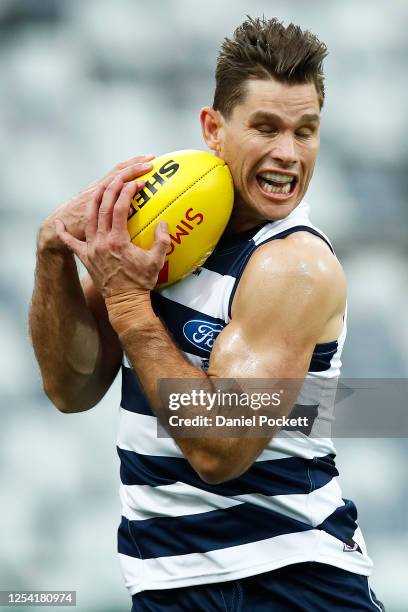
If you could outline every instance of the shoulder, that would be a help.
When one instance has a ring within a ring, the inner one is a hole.
[[[271,269],[279,268],[289,273],[298,273],[303,275],[308,273],[319,276],[323,279],[326,275],[335,275],[344,276],[341,264],[325,242],[319,237],[306,231],[302,231],[291,234],[283,239],[276,239],[259,246],[254,252],[247,267],[253,273],[266,273]]]
[[[318,237],[308,232],[297,232],[283,239],[273,240],[257,248],[251,256],[240,280],[233,303],[232,316],[238,310],[243,313],[247,308],[253,310],[255,305],[260,314],[265,311],[266,315],[281,309],[310,310],[318,308],[323,318],[344,311],[346,296],[346,279],[341,265],[326,243]]]

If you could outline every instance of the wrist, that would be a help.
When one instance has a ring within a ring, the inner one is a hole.
[[[53,254],[73,257],[73,254],[59,238],[55,230],[54,220],[47,219],[40,227],[37,239],[37,250],[39,254]]]
[[[133,290],[113,295],[105,298],[105,302],[107,309],[111,325],[119,337],[123,334],[130,330],[137,332],[138,329],[145,329],[148,325],[157,321],[157,318],[152,308],[150,296],[150,291],[141,291],[137,292]]]

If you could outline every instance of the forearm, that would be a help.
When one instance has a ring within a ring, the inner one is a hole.
[[[124,300],[125,308],[119,305],[112,309],[107,299],[108,312],[112,315],[111,321],[118,333],[121,344],[139,378],[153,410],[165,426],[170,415],[174,415],[163,397],[159,397],[158,384],[161,379],[170,379],[197,380],[197,387],[212,389],[211,380],[204,372],[194,367],[179,350],[158,317],[155,316],[147,300],[133,302]],[[203,479],[214,484],[236,477],[248,469],[257,453],[257,449],[248,454],[242,452],[243,442],[248,450],[253,442],[258,448],[260,440],[245,440],[234,438],[212,438],[210,430],[207,436],[190,438],[176,437],[176,442],[191,465]],[[207,414],[204,408],[188,407],[185,415],[192,417],[196,414]],[[213,406],[211,413],[214,417],[223,407]]]
[[[153,409],[157,410],[160,403],[158,392],[158,382],[163,378],[196,379],[203,381],[207,380],[206,374],[192,365],[178,349],[159,318],[155,315],[147,298],[142,305],[139,301],[133,302],[124,300],[126,306],[115,308],[116,312],[120,310],[120,322],[115,312],[114,319],[114,326],[117,332],[121,344],[134,369],[135,370]],[[113,313],[108,298],[107,302],[109,314]]]
[[[35,283],[29,318],[30,332],[34,349],[40,368],[45,391],[56,406],[63,411],[80,411],[90,407],[91,397],[94,393],[94,380],[100,358],[100,343],[96,323],[88,307],[82,289],[73,255],[69,253],[53,249],[42,241],[40,236],[38,247]]]

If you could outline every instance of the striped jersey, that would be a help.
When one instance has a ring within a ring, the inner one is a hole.
[[[326,382],[340,376],[341,354],[346,334],[346,318],[338,339],[315,346],[306,380],[315,383],[304,391],[301,403],[317,408],[313,428],[320,428],[324,435],[315,436],[284,429],[272,439],[250,468],[238,478],[216,485],[204,483],[192,468],[172,438],[157,438],[157,420],[125,355],[122,367],[122,395],[117,446],[120,461],[122,518],[118,533],[118,550],[126,585],[131,596],[143,590],[174,588],[239,579],[295,563],[312,561],[330,564],[355,573],[369,575],[372,567],[361,532],[356,522],[357,512],[353,502],[342,498],[335,461],[335,448],[325,428],[330,419],[323,392],[319,393],[319,387],[327,389]],[[231,320],[231,305],[239,280],[251,254],[261,245],[299,231],[306,231],[318,236],[331,247],[327,237],[310,223],[307,203],[303,202],[287,217],[235,235],[224,235],[203,267],[180,282],[151,294],[153,307],[171,333],[176,344],[193,365],[206,371],[215,338]]]

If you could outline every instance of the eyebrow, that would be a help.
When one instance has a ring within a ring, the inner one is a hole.
[[[266,111],[257,111],[249,118],[251,122],[262,121],[266,121],[278,123],[283,122],[280,116],[270,112]],[[318,114],[310,113],[308,114],[303,114],[296,123],[320,123],[320,117]]]

